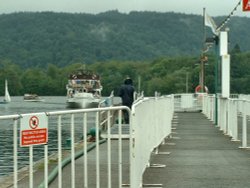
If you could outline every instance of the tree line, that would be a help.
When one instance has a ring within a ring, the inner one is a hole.
[[[103,95],[108,96],[113,90],[116,93],[126,76],[130,76],[133,80],[137,92],[140,88],[144,91],[145,95],[152,96],[156,90],[162,94],[183,93],[188,92],[193,93],[196,87],[199,83],[200,59],[195,56],[183,56],[181,57],[164,57],[155,59],[151,61],[118,61],[98,62],[90,64],[75,63],[62,67],[50,64],[43,68],[32,67],[25,69],[14,63],[9,60],[0,60],[0,95],[4,96],[4,80],[7,79],[9,84],[9,91],[12,96],[21,96],[27,93],[36,93],[42,96],[62,96],[66,95],[66,85],[68,81],[68,75],[74,71],[85,66],[85,68],[93,71],[100,75],[103,87]],[[240,48],[234,48],[231,53],[231,93],[250,93],[250,52],[240,52]],[[214,93],[215,57],[213,54],[208,54],[208,61],[205,67],[205,84],[208,88],[210,93]],[[139,88],[139,78],[141,80],[141,84]]]

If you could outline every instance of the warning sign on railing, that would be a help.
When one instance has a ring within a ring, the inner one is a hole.
[[[38,145],[47,144],[48,140],[48,119],[46,115],[46,114],[35,114],[31,115],[26,115],[22,116],[21,120],[20,133],[20,146],[23,147],[33,145]]]
[[[250,11],[250,0],[243,0],[243,6],[242,9],[243,7],[243,11]]]

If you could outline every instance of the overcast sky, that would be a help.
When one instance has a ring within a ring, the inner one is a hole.
[[[175,12],[191,14],[195,14],[202,15],[203,7],[205,7],[207,12],[211,16],[228,15],[234,8],[238,4],[239,0],[0,0],[0,14],[5,13],[10,13],[24,11],[49,11],[60,12],[83,13],[94,13],[94,14],[111,10],[118,10],[119,12],[128,13],[135,10],[138,11],[144,11]],[[242,12],[242,8],[240,5],[234,15],[241,16],[250,16],[250,12]]]

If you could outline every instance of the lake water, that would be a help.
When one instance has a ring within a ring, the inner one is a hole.
[[[27,102],[23,101],[23,97],[21,96],[19,97],[12,97],[11,103],[5,104],[0,104],[0,115],[6,115],[21,114],[37,112],[47,112],[64,110],[68,110],[66,107],[66,96],[50,97],[41,97],[46,100],[43,102]],[[3,176],[13,172],[13,121],[9,121],[1,120],[0,125],[0,176]],[[57,151],[57,118],[55,117],[53,118],[49,118],[49,138],[48,146],[50,154]],[[62,131],[62,144],[64,148],[68,147],[68,143],[67,141],[70,137],[70,116],[67,118],[63,118]],[[21,168],[28,164],[29,159],[28,148],[26,147],[18,147],[18,167]],[[75,137],[76,141],[81,139],[83,135],[82,126],[82,116],[79,115],[79,118],[76,114],[75,119],[75,128],[74,126],[75,133]],[[34,161],[39,160],[43,154],[43,146],[34,146]],[[93,114],[88,115],[88,128],[94,127],[95,119],[95,115]],[[2,97],[0,99],[2,102]]]
[[[66,108],[66,98],[65,96],[41,97],[45,99],[45,101],[43,102],[27,102],[23,101],[23,96],[20,96],[16,97],[11,97],[12,100],[11,103],[5,104],[0,104],[0,115],[20,114],[24,113],[39,112],[45,112],[61,110],[65,110]],[[1,97],[0,100],[2,101]]]

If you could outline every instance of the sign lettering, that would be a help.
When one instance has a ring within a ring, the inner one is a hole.
[[[24,115],[21,120],[20,135],[20,145],[23,147],[33,145],[38,145],[47,144],[48,140],[48,120],[46,115],[44,114],[37,114],[35,115]]]

